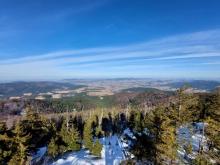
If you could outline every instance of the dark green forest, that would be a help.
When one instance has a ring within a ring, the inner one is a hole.
[[[47,146],[47,152],[43,161],[51,162],[61,155],[68,152],[74,151],[78,151],[83,148],[88,149],[91,154],[100,157],[101,155],[102,145],[99,141],[100,137],[110,136],[116,134],[120,136],[127,127],[134,133],[136,140],[132,141],[130,152],[135,155],[134,159],[128,159],[121,164],[135,164],[135,162],[151,162],[156,165],[159,164],[181,164],[181,159],[178,155],[177,150],[180,144],[177,141],[177,131],[180,126],[187,124],[192,124],[198,122],[207,123],[207,126],[203,126],[203,136],[208,137],[208,150],[204,150],[201,144],[195,159],[189,160],[190,164],[196,164],[200,165],[211,164],[210,159],[216,160],[216,165],[220,163],[219,154],[220,156],[220,93],[217,91],[211,93],[195,94],[185,92],[184,89],[179,89],[174,95],[174,100],[158,105],[153,108],[147,108],[138,104],[133,101],[129,101],[126,108],[98,108],[73,112],[67,110],[65,113],[59,112],[60,115],[56,115],[48,116],[36,110],[36,106],[27,105],[24,116],[9,128],[5,122],[0,122],[0,164],[7,164],[12,165],[16,164],[23,165],[31,162],[34,163],[32,156],[36,149],[43,146]],[[189,144],[182,144],[189,155],[192,151],[192,146]],[[71,104],[67,101],[61,104]]]

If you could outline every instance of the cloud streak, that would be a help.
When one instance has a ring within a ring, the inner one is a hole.
[[[178,70],[178,66],[182,66],[184,61],[185,68],[181,67],[182,71],[178,73],[187,72],[189,69],[188,67],[194,67],[190,69],[201,70],[206,68],[197,67],[199,66],[206,65],[210,66],[215,65],[220,62],[220,29],[216,30],[212,30],[172,36],[155,40],[123,46],[90,48],[74,50],[64,50],[51,52],[33,56],[33,54],[22,58],[12,59],[8,59],[0,61],[0,77],[6,77],[9,73],[11,76],[22,77],[40,77],[60,75],[60,77],[65,78],[66,76],[70,76],[74,77],[77,73],[96,75],[103,75],[105,70],[112,75],[118,75],[116,70],[123,70],[125,75],[129,73],[132,69],[136,70],[139,68],[143,76],[147,69],[155,70],[167,68],[172,72],[172,68]],[[131,73],[131,77],[133,75],[136,73]],[[144,75],[150,75],[148,72]],[[192,64],[196,64],[197,68]],[[185,61],[182,60],[189,60]]]

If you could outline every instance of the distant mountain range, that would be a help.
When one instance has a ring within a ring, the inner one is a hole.
[[[50,92],[54,90],[73,89],[80,87],[80,85],[75,85],[70,83],[56,82],[41,81],[39,82],[18,82],[4,83],[0,84],[0,95],[2,95],[2,97],[19,96],[24,94],[25,93],[31,93],[34,95],[36,94]]]
[[[174,88],[178,88],[182,87],[186,85],[191,87],[194,88],[202,90],[212,91],[213,90],[217,87],[220,86],[220,82],[216,81],[204,80],[190,80],[188,81],[182,81],[174,82],[167,84],[169,86]]]
[[[88,87],[90,91],[94,89],[101,88],[109,92],[116,93],[120,92],[135,93],[149,91],[154,92],[158,92],[158,89],[163,90],[172,91],[178,88],[182,87],[186,85],[198,90],[199,91],[203,90],[204,91],[213,91],[216,87],[220,86],[220,82],[216,81],[200,80],[187,80],[189,81],[183,80],[164,80],[142,79],[115,79],[83,80],[78,79],[74,80],[66,80],[57,82],[53,81],[26,82],[22,82],[0,83],[0,98],[6,98],[14,96],[21,96],[25,93],[30,93],[33,95],[38,95],[41,93],[53,92],[55,90],[73,90],[82,87]]]
[[[135,88],[130,88],[122,90],[120,91],[122,92],[126,92],[131,93],[135,92],[136,93],[146,92],[150,92],[154,93],[155,91],[155,93],[161,91],[161,90],[153,88],[149,88],[139,87],[133,87]]]

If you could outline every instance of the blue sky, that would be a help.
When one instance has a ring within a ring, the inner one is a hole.
[[[26,0],[0,0],[0,80],[27,80],[50,79],[77,78],[100,78],[129,77],[168,78],[220,79],[220,1],[216,0],[209,1],[201,0],[133,0],[41,0],[34,1]]]

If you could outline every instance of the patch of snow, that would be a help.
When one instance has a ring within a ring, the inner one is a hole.
[[[32,156],[32,160],[31,161],[32,163],[36,163],[40,161],[46,153],[47,152],[47,148],[45,145],[44,147],[38,148],[37,152]]]
[[[207,123],[197,122],[199,123],[193,123],[193,125],[188,125],[180,126],[177,132],[177,143],[179,144],[179,148],[177,151],[179,155],[183,160],[185,162],[187,162],[189,160],[195,159],[201,145],[204,151],[208,149],[207,140],[207,138],[206,137],[202,135],[202,132],[203,126],[207,127]],[[187,144],[191,144],[192,148],[192,152],[191,154],[187,154],[184,148]]]
[[[180,150],[178,149],[177,151],[179,155],[183,156],[182,157],[186,154],[184,150]]]
[[[128,136],[129,137],[134,140],[136,140],[136,138],[133,133],[129,128],[128,128],[124,130],[123,134]]]
[[[207,141],[206,137],[201,135],[202,134],[195,133],[197,134],[192,135],[192,146],[194,151],[199,151],[200,145],[202,146],[204,150],[207,150],[208,149],[207,145]]]
[[[148,136],[150,136],[150,132],[148,128],[144,128],[143,133]]]
[[[89,154],[88,150],[82,149],[80,151],[76,152],[72,152],[69,154],[68,154],[66,158],[62,158],[51,164],[52,165],[92,165],[90,164],[97,165],[119,165],[122,160],[125,160],[124,149],[123,151],[123,146],[118,136],[114,135],[113,136],[105,137],[100,139],[100,141],[103,145],[103,147],[101,153],[101,158],[98,158],[94,156]]]
[[[122,142],[123,149],[124,148],[125,148],[129,147],[128,143],[124,142]]]
[[[212,164],[216,164],[216,161],[212,159],[210,159],[210,161]]]
[[[194,127],[197,129],[198,129],[202,130],[204,126],[205,128],[208,124],[209,123],[200,122],[196,122],[198,123],[194,123]]]

